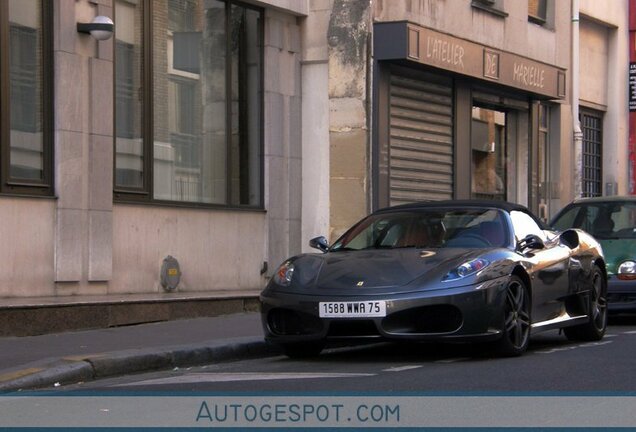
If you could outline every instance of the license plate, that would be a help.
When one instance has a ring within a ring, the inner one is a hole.
[[[382,317],[386,316],[386,301],[361,301],[359,302],[319,302],[319,316],[322,318],[344,318],[367,317]]]

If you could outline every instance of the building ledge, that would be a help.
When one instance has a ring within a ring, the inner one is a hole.
[[[227,291],[214,291],[182,293],[114,294],[101,296],[73,296],[14,298],[0,298],[0,336],[29,336],[67,331],[114,327],[155,322],[216,316],[236,313],[257,312],[260,307],[258,296],[261,290],[229,290]]]

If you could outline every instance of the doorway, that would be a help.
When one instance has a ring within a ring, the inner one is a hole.
[[[471,198],[476,199],[501,200],[505,201],[508,197],[507,191],[508,163],[506,116],[505,112],[473,105],[471,119]]]

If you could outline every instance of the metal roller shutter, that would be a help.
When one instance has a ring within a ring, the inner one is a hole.
[[[390,143],[389,148],[390,188],[390,204],[394,205],[416,201],[449,199],[453,198],[453,153],[452,130],[452,81],[422,74],[418,79],[392,74],[390,82]]]

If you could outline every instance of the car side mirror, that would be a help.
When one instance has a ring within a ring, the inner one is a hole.
[[[309,241],[309,246],[316,249],[320,250],[323,252],[327,252],[329,245],[327,240],[324,236],[320,236],[314,238]]]
[[[540,237],[535,234],[530,234],[519,241],[518,245],[518,249],[522,251],[530,249],[535,250],[544,249],[545,245],[543,241]]]
[[[560,242],[571,249],[575,249],[579,244],[579,238],[578,234],[575,230],[567,230],[560,234]]]

